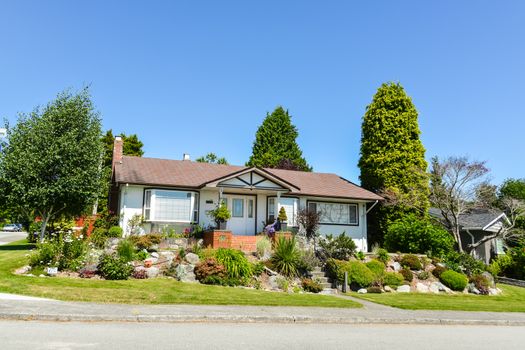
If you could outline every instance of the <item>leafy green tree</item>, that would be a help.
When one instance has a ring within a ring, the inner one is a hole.
[[[286,164],[288,170],[290,167],[290,163],[293,164],[293,168],[297,170],[308,171],[313,170],[307,163],[302,154],[301,150],[296,142],[298,135],[297,129],[291,122],[291,115],[279,105],[270,115],[268,112],[266,117],[262,124],[257,131],[250,158],[246,165],[251,166],[274,168],[280,168],[280,164]]]
[[[381,205],[378,209],[371,212],[368,219],[370,239],[373,242],[381,242],[382,236],[388,226],[388,222],[402,217],[406,213],[412,211],[418,212],[422,215],[427,212],[429,205],[428,197],[429,193],[428,177],[426,173],[427,163],[425,159],[425,150],[420,139],[420,130],[418,124],[418,113],[411,99],[399,83],[384,83],[377,91],[371,103],[366,109],[362,124],[361,155],[359,162],[361,186],[374,192],[382,194],[390,200],[388,205]]]
[[[76,94],[67,91],[60,94],[42,110],[36,109],[30,114],[20,116],[16,125],[10,129],[8,125],[7,144],[2,153],[0,160],[0,175],[7,203],[42,219],[40,237],[42,241],[48,223],[51,219],[62,215],[69,216],[80,215],[95,202],[100,187],[103,150],[100,140],[101,126],[99,115],[95,111],[88,89],[85,88]]]
[[[196,159],[197,162],[206,163],[219,164],[228,165],[229,164],[226,159],[227,158],[222,157],[218,157],[213,153],[209,152],[206,156],[202,156]]]

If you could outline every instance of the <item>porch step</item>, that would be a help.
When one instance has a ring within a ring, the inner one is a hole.
[[[325,273],[320,267],[316,267],[311,273],[312,275],[312,279],[317,281],[322,285],[324,289],[330,289],[332,288],[332,284],[329,278],[328,277],[327,278]]]

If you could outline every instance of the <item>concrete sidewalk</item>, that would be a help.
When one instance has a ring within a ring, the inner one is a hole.
[[[74,302],[65,302],[46,299],[5,297],[5,293],[3,299],[0,295],[0,319],[55,321],[89,321],[98,322],[102,321],[125,322],[227,322],[250,323],[320,323],[343,324],[426,324],[449,325],[484,325],[525,326],[525,313],[509,313],[479,312],[404,310],[389,307],[358,300],[365,307],[357,309],[301,307],[235,306],[185,305],[139,305],[105,304]]]

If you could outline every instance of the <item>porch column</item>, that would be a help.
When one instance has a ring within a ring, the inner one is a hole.
[[[221,205],[223,200],[223,187],[219,187],[219,198],[218,205]]]
[[[280,203],[281,192],[278,191],[277,193],[277,197],[274,209],[274,215],[275,219],[277,219],[279,215]]]

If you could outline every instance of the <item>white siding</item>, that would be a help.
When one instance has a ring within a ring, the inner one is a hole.
[[[128,222],[132,217],[134,215],[143,215],[143,194],[144,186],[139,186],[131,185],[127,186],[123,185],[120,188],[119,214],[120,218],[120,225],[126,235],[129,234]]]
[[[200,190],[199,224],[205,228],[210,225],[216,225],[213,221],[207,214],[208,211],[215,209],[218,202],[219,195],[218,191]],[[212,201],[212,203],[206,203],[206,201]]]

